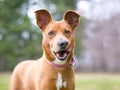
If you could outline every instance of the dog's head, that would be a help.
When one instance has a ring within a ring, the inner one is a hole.
[[[62,20],[60,21],[54,21],[51,16],[49,12],[45,10],[39,10],[35,12],[36,14],[36,20],[37,24],[41,30],[43,35],[43,39],[42,44],[44,52],[48,60],[49,60],[55,63],[60,64],[64,64],[68,62],[72,59],[74,50],[74,30],[78,24],[79,22],[79,20],[80,14],[74,11],[67,11],[64,15]]]

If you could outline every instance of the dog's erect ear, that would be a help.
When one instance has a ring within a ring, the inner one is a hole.
[[[71,27],[73,29],[77,26],[79,22],[79,18],[81,14],[79,13],[81,12],[76,12],[71,10],[69,11],[68,11],[65,13],[63,18],[65,18],[63,19],[67,21],[67,22]]]
[[[43,30],[44,30],[47,25],[49,24],[52,19],[51,15],[50,14],[47,10],[41,9],[43,10],[39,10],[35,12],[36,16],[36,21],[38,26]]]

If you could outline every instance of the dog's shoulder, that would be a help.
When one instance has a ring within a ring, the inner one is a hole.
[[[16,71],[19,72],[23,72],[29,68],[33,66],[32,65],[37,61],[33,60],[27,60],[23,61],[17,64],[14,70],[15,73]]]

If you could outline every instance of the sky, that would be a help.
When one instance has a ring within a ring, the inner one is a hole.
[[[100,21],[104,19],[108,19],[113,15],[119,12],[120,14],[120,0],[78,0],[77,9],[81,11],[83,15],[84,16],[88,19],[96,20],[100,20]]]

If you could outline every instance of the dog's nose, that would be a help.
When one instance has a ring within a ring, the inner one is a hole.
[[[69,43],[65,40],[60,40],[58,43],[58,45],[62,48],[66,48],[66,47],[68,44]]]

